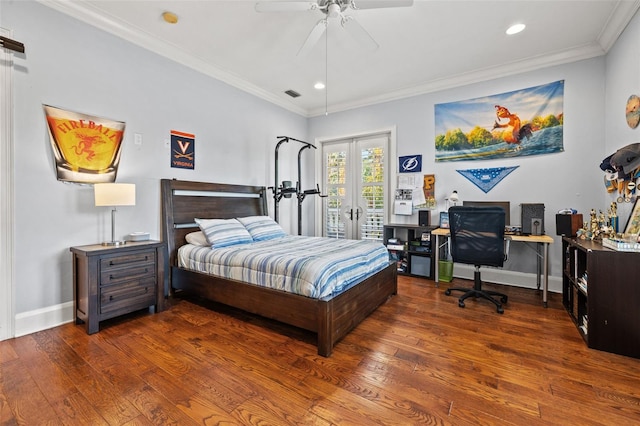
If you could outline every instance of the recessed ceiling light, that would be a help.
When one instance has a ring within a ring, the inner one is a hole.
[[[315,82],[314,88],[320,90],[325,88],[325,84],[321,82],[317,82],[316,84]]]
[[[178,18],[177,15],[171,12],[167,11],[165,11],[162,15],[163,18],[165,22],[172,24],[176,24],[178,22]]]
[[[511,35],[516,34],[524,30],[526,26],[527,25],[523,24],[520,23],[518,24],[513,25],[506,30],[506,34]]]

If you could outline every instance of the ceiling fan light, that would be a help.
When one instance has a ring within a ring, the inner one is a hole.
[[[524,30],[526,26],[525,24],[519,23],[511,26],[506,30],[506,34],[509,35],[513,35],[518,33]]]
[[[336,3],[330,3],[327,9],[327,15],[330,17],[334,18],[340,15],[341,11],[341,6]]]
[[[322,82],[317,82],[314,84],[314,88],[318,90],[321,90],[325,88],[326,87],[324,83]]]

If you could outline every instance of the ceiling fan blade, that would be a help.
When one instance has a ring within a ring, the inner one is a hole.
[[[409,7],[413,5],[413,0],[352,0],[351,7],[356,10],[367,9],[381,8],[400,7]]]
[[[326,19],[322,19],[316,24],[309,34],[307,38],[302,46],[299,50],[297,54],[298,57],[302,57],[308,53],[315,45],[326,30],[327,23]]]
[[[345,16],[341,23],[344,29],[361,45],[365,48],[371,50],[376,50],[379,46],[373,38],[356,20],[349,16]]]
[[[273,12],[296,11],[302,11],[313,10],[318,8],[318,4],[316,2],[306,1],[260,1],[255,4],[255,10],[258,12]]]

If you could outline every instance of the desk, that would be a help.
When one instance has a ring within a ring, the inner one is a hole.
[[[540,289],[541,277],[543,278],[543,305],[546,309],[548,305],[548,258],[549,244],[553,243],[553,238],[547,235],[505,235],[505,238],[509,238],[511,241],[527,243],[536,243],[535,251],[537,258],[537,288]],[[440,237],[448,237],[450,233],[450,229],[438,228],[430,233],[435,236],[435,281],[437,286],[439,282],[439,273],[440,241]]]

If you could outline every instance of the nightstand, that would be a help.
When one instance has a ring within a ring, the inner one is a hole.
[[[100,244],[70,247],[73,257],[74,307],[76,325],[84,323],[87,334],[99,332],[99,323],[104,320],[146,308],[150,308],[157,312],[164,310],[164,269],[165,243],[157,241],[146,241],[142,242],[129,242],[120,246],[104,246]]]

